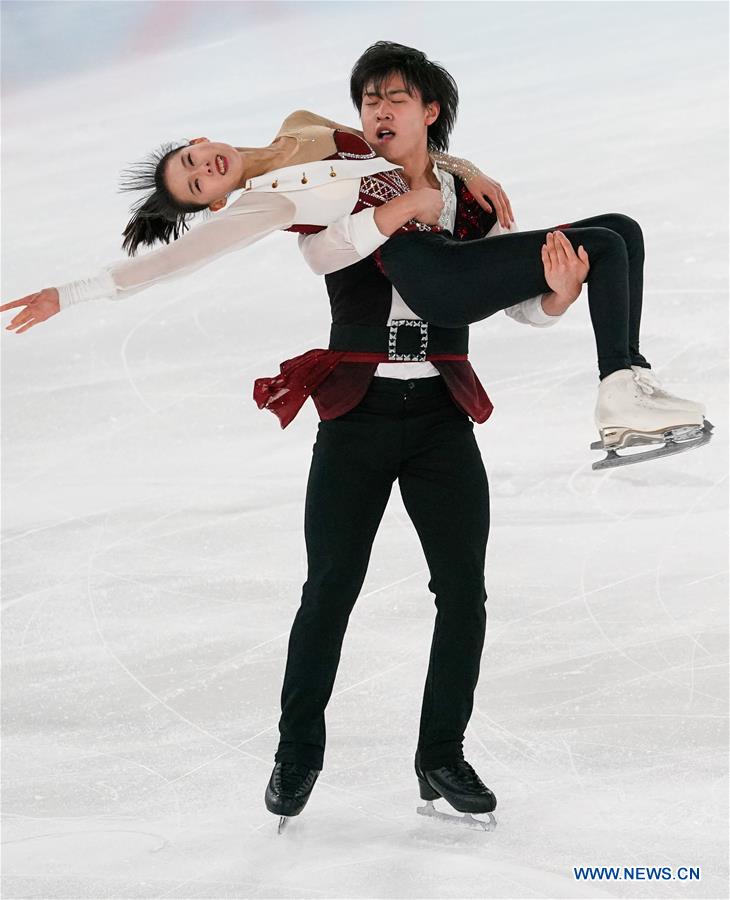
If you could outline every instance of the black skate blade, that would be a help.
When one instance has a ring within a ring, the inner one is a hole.
[[[602,441],[591,443],[591,449],[607,450],[607,456],[603,459],[592,464],[592,470],[598,470],[619,467],[662,457],[674,455],[702,446],[710,441],[714,425],[704,418],[704,425],[691,432],[689,436],[674,435],[672,431],[667,432],[657,440],[650,439],[643,441],[638,440],[626,444],[618,449],[655,443],[662,439],[665,443],[659,448],[643,452],[619,454],[616,449],[604,447]]]
[[[416,812],[423,816],[448,822],[451,824],[461,825],[472,829],[490,832],[495,830],[497,825],[497,820],[491,812],[487,813],[487,819],[476,819],[472,814],[468,813],[458,816],[442,812],[434,807],[433,801],[426,801],[425,806],[417,807]]]

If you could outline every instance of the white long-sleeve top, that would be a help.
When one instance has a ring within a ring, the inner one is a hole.
[[[125,298],[160,282],[186,275],[227,253],[246,247],[276,230],[285,229],[295,223],[327,225],[352,210],[358,198],[360,177],[398,167],[381,158],[364,160],[351,159],[332,162],[330,158],[337,149],[333,131],[338,130],[362,136],[362,132],[324,117],[311,111],[299,109],[287,116],[279,129],[276,140],[287,138],[296,142],[285,166],[248,181],[245,189],[232,192],[236,199],[210,219],[194,226],[177,240],[140,256],[111,263],[92,276],[58,286],[61,309],[80,302],[104,298],[115,300]],[[444,169],[467,177],[478,172],[469,162],[439,151],[433,154]]]
[[[299,247],[307,263],[316,274],[324,275],[352,265],[371,254],[389,238],[380,232],[374,220],[375,208],[370,208],[357,213],[349,213],[328,226],[323,232],[299,235]],[[546,314],[542,306],[542,293],[505,309],[504,313],[519,323],[540,327],[553,325],[562,317]],[[430,362],[379,363],[374,376],[406,379],[439,376],[439,370]],[[443,171],[434,162],[433,171],[440,182],[444,204],[439,221],[441,227],[453,233],[455,222],[457,201],[453,176]],[[395,319],[415,319],[419,318],[407,305],[397,290],[393,286],[388,325]],[[494,236],[505,232],[498,220],[486,236]],[[509,229],[509,233],[519,231],[514,222]]]
[[[61,308],[89,300],[105,298],[113,300],[123,299],[151,286],[192,272],[223,255],[248,246],[277,230],[285,229],[296,223],[326,226],[352,211],[358,198],[361,177],[397,167],[381,157],[370,160],[317,161],[281,168],[249,180],[245,189],[234,190],[235,200],[206,221],[194,226],[175,241],[138,256],[108,264],[91,277],[66,283],[58,287]]]

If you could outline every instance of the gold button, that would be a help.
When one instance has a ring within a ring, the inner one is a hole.
[[[272,188],[277,188],[278,186],[278,179],[274,181],[273,181],[271,185]]]
[[[333,168],[331,166],[330,177],[336,177],[336,173]]]
[[[304,184],[308,183],[308,179],[306,177],[306,173],[303,173],[302,180],[301,178],[301,183]]]

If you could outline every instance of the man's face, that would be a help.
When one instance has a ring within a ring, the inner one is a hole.
[[[416,89],[410,94],[401,75],[395,72],[385,80],[379,93],[375,91],[373,83],[365,85],[360,113],[364,137],[379,154],[390,162],[403,163],[416,153],[424,151],[427,147],[427,127],[437,119],[440,109],[437,101],[424,106],[420,92]]]

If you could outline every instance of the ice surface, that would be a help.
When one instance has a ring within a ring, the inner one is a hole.
[[[322,281],[307,270],[292,235],[283,233],[194,275],[122,301],[84,304],[20,335],[3,332],[4,896],[49,898],[376,897],[727,897],[727,57],[727,8],[722,4],[337,4],[304,4],[284,18],[256,17],[199,48],[121,61],[10,93],[3,108],[3,301],[88,273],[117,257],[130,196],[116,194],[118,170],[164,140],[197,135],[246,145],[268,142],[287,111],[304,106],[355,124],[347,93],[349,67],[365,46],[382,37],[420,47],[447,66],[461,86],[461,118],[451,146],[503,183],[523,231],[604,212],[624,212],[642,223],[647,249],[642,349],[671,391],[705,401],[716,434],[709,446],[677,457],[601,473],[591,471],[596,370],[586,296],[551,330],[531,329],[499,316],[472,330],[471,359],[496,406],[491,420],[475,429],[490,479],[493,516],[487,563],[488,631],[476,701],[465,743],[466,755],[499,798],[497,831],[484,835],[421,819],[412,762],[434,614],[423,553],[396,489],[377,537],[365,586],[353,613],[328,714],[326,764],[305,812],[280,837],[262,799],[273,762],[287,639],[304,579],[303,500],[317,416],[310,403],[286,431],[251,401],[253,378],[277,373],[279,362],[326,341],[330,316]],[[576,882],[573,865],[701,866],[700,883]],[[88,4],[89,28],[104,4]]]

